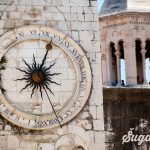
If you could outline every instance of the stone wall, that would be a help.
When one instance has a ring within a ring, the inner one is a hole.
[[[104,95],[104,109],[105,127],[106,145],[106,149],[109,150],[139,150],[145,146],[146,145],[138,146],[136,142],[131,142],[124,144],[122,144],[122,139],[123,135],[126,135],[130,129],[130,128],[134,128],[138,134],[149,134],[149,131],[146,130],[150,128],[149,123],[150,107],[149,98],[150,96],[149,89],[133,88],[105,88],[103,89]],[[144,148],[144,150],[149,150],[146,148]],[[147,142],[147,147],[149,146]]]
[[[92,78],[93,84],[90,96],[86,105],[82,111],[75,119],[68,123],[69,124],[64,125],[62,129],[56,128],[52,130],[42,131],[33,131],[21,128],[16,126],[1,118],[0,125],[0,149],[3,150],[55,150],[62,149],[68,145],[76,146],[75,150],[76,149],[93,150],[104,150],[105,145],[104,144],[105,138],[103,132],[104,128],[103,119],[103,103],[101,85],[101,68],[99,44],[99,30],[97,8],[97,1],[93,0],[6,0],[0,0],[0,35],[2,35],[8,31],[17,27],[36,24],[41,25],[45,25],[58,30],[68,35],[76,41],[82,48],[89,60],[92,71],[93,79]]]

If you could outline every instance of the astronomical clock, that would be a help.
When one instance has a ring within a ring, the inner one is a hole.
[[[14,124],[21,127],[34,130],[51,129],[55,127],[62,127],[66,123],[73,119],[82,109],[87,101],[91,87],[91,70],[86,56],[81,48],[68,36],[58,31],[45,26],[35,25],[30,25],[11,30],[3,35],[0,39],[0,90],[0,111],[2,116],[9,121]]]

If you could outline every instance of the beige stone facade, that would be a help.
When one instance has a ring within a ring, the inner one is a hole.
[[[14,29],[18,27],[29,25],[38,25],[50,27],[55,29],[74,40],[81,48],[87,58],[90,65],[92,76],[91,80],[92,86],[90,93],[87,98],[86,104],[78,114],[76,117],[64,124],[62,128],[58,127],[51,129],[39,131],[27,129],[23,128],[18,125],[9,122],[9,118],[5,117],[1,117],[0,124],[0,149],[3,150],[75,150],[104,150],[105,148],[104,124],[103,113],[103,106],[101,72],[101,55],[99,45],[99,30],[97,8],[97,1],[89,0],[81,0],[79,1],[69,0],[7,0],[9,1],[2,0],[0,3],[0,34],[5,36],[7,32]],[[23,55],[23,57],[29,58],[27,62],[31,62],[29,54],[25,51],[30,48],[34,51],[40,45],[36,41],[31,44],[27,43],[23,43],[26,48],[21,52],[20,56]],[[72,86],[70,82],[67,87],[64,82],[63,88],[58,86],[54,91],[58,93],[60,87],[61,91],[67,91],[66,96],[70,96],[68,93]],[[67,67],[68,65],[64,58],[66,58],[64,54],[62,58],[64,64],[58,63],[59,66],[58,69],[63,69],[62,65]],[[69,78],[67,74],[62,74],[64,75],[60,77],[65,80]],[[54,53],[50,54],[53,56],[57,55],[57,49]],[[8,79],[12,77],[12,75],[9,71]],[[73,74],[72,70],[70,69],[69,75]],[[74,80],[73,75],[69,80]],[[16,50],[20,46],[18,43]],[[11,90],[15,90],[15,89],[8,87]],[[47,109],[43,109],[46,111],[50,111]],[[1,43],[2,48],[4,43]],[[64,68],[63,70],[65,73],[66,71]],[[7,114],[9,112],[4,110]],[[5,85],[7,87],[9,83]],[[46,108],[46,105],[42,107]],[[13,64],[11,61],[11,65]],[[70,68],[72,67],[70,64]],[[69,72],[69,66],[68,69]]]
[[[150,30],[149,25],[150,25],[149,18],[149,13],[132,12],[123,12],[125,13],[120,12],[120,13],[114,15],[106,16],[101,16],[100,19],[100,31],[102,55],[102,64],[103,80],[103,84],[111,86],[115,80],[117,80],[119,86],[121,83],[121,68],[120,59],[123,59],[125,62],[126,86],[134,86],[138,84],[147,84],[145,65],[145,59],[150,57],[149,56],[149,34]]]

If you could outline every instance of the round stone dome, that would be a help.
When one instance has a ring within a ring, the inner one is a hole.
[[[103,4],[101,9],[100,14],[108,14],[116,12],[119,12],[127,9],[127,0],[105,0]]]
[[[122,12],[129,11],[140,12],[138,11],[146,12],[144,11],[149,12],[150,10],[150,0],[105,0],[100,11],[100,15],[109,15],[109,14]]]

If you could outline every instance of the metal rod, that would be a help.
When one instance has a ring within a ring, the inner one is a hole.
[[[50,99],[48,94],[45,88],[44,89],[50,103],[54,113],[61,128],[62,128],[62,126],[59,120],[55,110]]]

